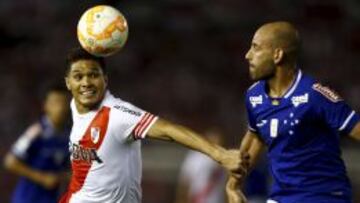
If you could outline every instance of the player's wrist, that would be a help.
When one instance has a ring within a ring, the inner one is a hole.
[[[212,155],[213,159],[219,163],[219,164],[223,165],[225,161],[223,157],[226,152],[226,150],[219,146],[214,146],[213,149],[210,149],[210,155]]]

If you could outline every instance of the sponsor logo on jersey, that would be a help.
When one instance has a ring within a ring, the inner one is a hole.
[[[249,97],[250,103],[251,103],[253,108],[254,108],[258,105],[263,103],[263,96],[261,95],[257,96],[253,96]]]
[[[91,161],[95,161],[99,163],[103,163],[103,162],[99,157],[97,154],[97,153],[96,149],[92,148],[85,148],[80,145],[74,144],[75,143],[70,143],[70,148],[71,156],[72,160],[78,160],[86,162],[90,164],[93,162]]]
[[[299,106],[299,105],[304,103],[308,103],[309,98],[309,94],[307,93],[303,94],[305,95],[297,96],[293,96],[291,99],[292,102],[295,107]]]
[[[129,113],[129,114],[137,116],[141,116],[141,113],[137,111],[132,110],[124,106],[115,105],[114,108],[115,108],[125,113]]]
[[[321,85],[320,83],[317,83],[312,86],[312,88],[316,91],[317,91],[327,98],[331,101],[335,103],[343,100],[335,91],[326,86]]]
[[[91,139],[94,144],[95,144],[99,141],[100,135],[100,128],[98,127],[91,127]]]

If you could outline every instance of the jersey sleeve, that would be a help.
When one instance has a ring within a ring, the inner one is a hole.
[[[35,123],[27,128],[26,130],[18,139],[14,144],[11,149],[11,153],[15,155],[18,158],[23,160],[27,158],[29,150],[33,142],[41,133],[42,129],[40,124],[39,123]]]
[[[313,89],[315,90],[317,99],[316,101],[317,107],[321,111],[319,111],[321,116],[324,120],[327,125],[331,128],[345,134],[349,134],[353,128],[360,119],[359,115],[335,92],[329,88],[321,85],[317,83],[317,84],[313,85]]]
[[[248,130],[249,130],[254,133],[258,133],[258,130],[256,124],[256,119],[252,111],[253,109],[252,105],[250,103],[249,97],[247,94],[245,104],[246,108],[248,123]]]
[[[158,117],[133,105],[129,103],[125,102],[120,105],[114,106],[117,111],[118,117],[118,121],[122,122],[117,126],[120,126],[119,133],[116,133],[118,137],[120,140],[125,138],[128,139],[130,138],[134,140],[144,139],[145,138],[148,131],[158,118]]]
[[[158,118],[158,117],[148,112],[143,112],[143,115],[142,115],[140,120],[137,123],[133,129],[132,133],[131,133],[134,139],[144,139],[148,131]]]

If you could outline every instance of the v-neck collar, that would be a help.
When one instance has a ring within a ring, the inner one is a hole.
[[[270,97],[266,90],[266,81],[263,81],[263,90],[266,97],[274,100],[279,100],[284,98],[285,99],[289,98],[294,92],[297,88],[301,80],[302,76],[303,75],[301,70],[299,68],[296,75],[297,75],[295,80],[293,81],[291,85],[283,95],[284,96],[276,97]]]
[[[111,93],[107,90],[106,91],[104,97],[101,102],[96,109],[94,109],[86,113],[82,113],[84,114],[79,113],[77,108],[75,102],[74,98],[72,99],[71,104],[70,104],[73,116],[74,117],[85,119],[83,118],[89,118],[95,115],[98,111],[104,104],[104,103],[112,97]]]

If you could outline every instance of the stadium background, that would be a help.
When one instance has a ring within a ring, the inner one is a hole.
[[[307,0],[299,1],[277,0],[158,0],[105,1],[38,0],[0,0],[0,7],[0,131],[1,137],[0,158],[2,158],[11,145],[28,124],[34,121],[40,115],[41,107],[40,97],[47,86],[55,80],[62,80],[65,63],[64,59],[68,49],[78,45],[75,31],[78,18],[89,7],[96,4],[110,4],[120,9],[128,20],[130,31],[129,39],[124,50],[108,59],[110,87],[113,93],[149,111],[202,132],[214,125],[223,131],[228,147],[237,147],[246,126],[246,120],[244,112],[244,93],[250,84],[247,67],[244,55],[248,48],[253,34],[257,27],[263,23],[274,20],[289,20],[299,28],[303,42],[303,49],[299,66],[306,72],[311,74],[333,87],[358,111],[360,110],[360,2],[356,0]],[[144,141],[143,150],[144,176],[143,174],[143,203],[169,203],[173,201],[179,165],[186,150],[176,145],[159,142]],[[360,202],[360,166],[359,145],[345,139],[343,144],[344,154],[354,189],[355,203]],[[2,166],[0,173],[2,179],[0,188],[0,202],[8,202],[17,177],[5,171]]]

